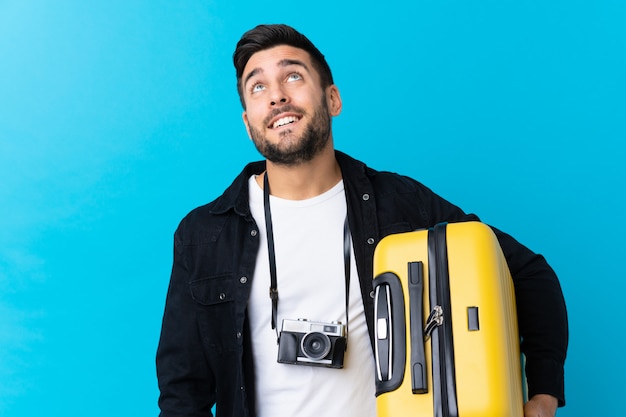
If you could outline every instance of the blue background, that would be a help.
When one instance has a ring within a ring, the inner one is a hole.
[[[624,302],[625,279],[623,263],[626,108],[626,6],[619,0],[421,1],[272,3],[247,1],[164,1],[160,0],[52,1],[0,0],[0,416],[150,416],[158,413],[154,359],[171,262],[172,233],[181,217],[190,209],[215,198],[249,160],[259,158],[243,127],[230,56],[241,33],[259,23],[287,22],[306,34],[326,54],[343,97],[344,110],[334,123],[336,147],[368,162],[370,166],[412,175],[448,199],[511,234],[548,258],[560,277],[569,310],[571,336],[566,376],[568,406],[558,412],[560,416],[622,415]]]

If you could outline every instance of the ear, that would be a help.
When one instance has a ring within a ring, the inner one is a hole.
[[[249,124],[246,111],[243,111],[242,116],[243,122],[246,128],[247,133],[249,138],[252,139],[250,132]]]
[[[339,91],[336,85],[334,84],[327,87],[326,96],[329,112],[332,117],[337,116],[341,113],[342,107],[342,102]]]

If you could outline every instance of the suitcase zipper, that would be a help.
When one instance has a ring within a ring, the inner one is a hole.
[[[429,273],[430,293],[430,303],[433,307],[432,320],[436,324],[431,331],[433,378],[433,397],[435,417],[458,417],[458,410],[456,394],[455,371],[450,299],[447,249],[446,238],[446,223],[437,225],[429,231],[428,238]]]
[[[443,310],[441,306],[435,304],[435,306],[429,315],[426,322],[424,329],[424,337],[426,341],[430,339],[433,331],[439,326],[443,325]]]

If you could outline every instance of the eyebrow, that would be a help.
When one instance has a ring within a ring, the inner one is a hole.
[[[297,65],[302,67],[308,72],[310,72],[308,66],[303,62],[299,60],[293,59],[281,59],[277,64],[278,67],[284,67],[293,65]],[[258,74],[263,73],[263,68],[257,67],[248,73],[244,80],[243,85],[245,86],[251,78]]]

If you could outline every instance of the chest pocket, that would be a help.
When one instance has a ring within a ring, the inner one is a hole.
[[[201,305],[209,306],[227,302],[234,300],[234,287],[232,275],[224,275],[204,278],[189,282],[192,298]]]
[[[211,352],[218,352],[231,351],[237,347],[237,327],[235,321],[235,288],[233,275],[225,275],[208,277],[193,281],[189,283],[192,297],[197,304],[196,317],[203,343],[206,349]]]

